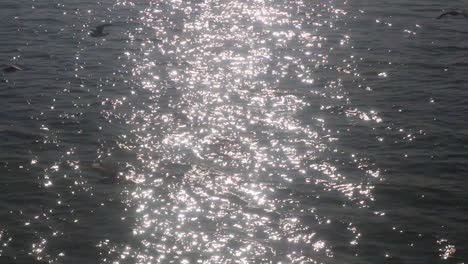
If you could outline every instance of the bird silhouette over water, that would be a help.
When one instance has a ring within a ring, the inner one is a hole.
[[[12,64],[3,64],[4,67],[3,70],[4,73],[9,73],[18,71],[22,71],[24,69],[20,67],[20,66]]]
[[[106,23],[108,24],[104,24],[96,26],[96,28],[91,31],[90,36],[93,37],[101,37],[109,35],[109,33],[105,33],[104,30],[105,27],[112,26],[112,24]]]
[[[462,10],[464,11],[453,10],[451,11],[445,12],[438,16],[436,19],[440,19],[446,16],[460,16],[460,15],[464,17],[464,18],[468,18],[468,11]]]

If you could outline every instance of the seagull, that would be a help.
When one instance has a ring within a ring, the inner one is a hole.
[[[465,18],[468,18],[468,12],[466,11],[447,11],[449,12],[445,12],[438,16],[436,19],[440,19],[444,17],[449,15],[452,16],[456,16],[461,15]]]
[[[20,67],[20,66],[12,64],[4,64],[5,68],[3,68],[3,72],[5,73],[9,73],[18,71],[22,71],[24,69]]]
[[[107,26],[112,26],[112,24],[101,24],[103,25],[96,26],[96,28],[91,31],[90,36],[93,37],[101,37],[109,35],[109,33],[104,33],[104,28]]]

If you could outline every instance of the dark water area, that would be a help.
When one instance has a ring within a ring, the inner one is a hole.
[[[444,10],[466,7],[463,1],[300,1],[255,0],[237,1],[163,1],[143,0],[63,1],[3,0],[0,4],[0,64],[16,64],[24,70],[0,73],[0,263],[331,263],[409,263],[466,263],[468,259],[468,184],[465,179],[468,174],[468,20],[460,17],[435,18]],[[106,23],[106,37],[89,36],[94,27]]]

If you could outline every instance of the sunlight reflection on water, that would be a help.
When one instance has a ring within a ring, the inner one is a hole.
[[[326,38],[321,36],[321,27],[334,28],[333,22],[346,12],[327,5],[319,6],[322,17],[311,19],[307,4],[299,2],[292,5],[302,16],[292,16],[288,9],[268,1],[230,2],[209,1],[197,4],[174,1],[166,4],[156,4],[142,11],[140,20],[148,30],[142,43],[134,43],[141,50],[136,54],[134,74],[151,96],[146,109],[136,109],[128,122],[135,134],[137,155],[144,167],[132,177],[143,177],[134,190],[129,192],[128,205],[136,207],[136,225],[133,232],[143,243],[141,248],[132,248],[131,254],[143,263],[155,258],[159,261],[171,260],[206,261],[213,263],[235,261],[245,263],[253,261],[316,262],[334,256],[328,240],[321,237],[319,225],[333,224],[326,214],[318,212],[323,205],[321,196],[328,192],[342,193],[342,202],[334,206],[366,207],[372,197],[370,180],[365,171],[377,178],[376,170],[372,172],[364,158],[356,161],[363,169],[362,177],[350,179],[331,161],[323,160],[323,153],[329,150],[332,137],[328,135],[326,121],[317,122],[314,126],[305,126],[295,117],[309,106],[302,96],[311,91],[331,102],[335,100],[346,102],[346,94],[341,92],[337,83],[329,83],[329,91],[320,91],[313,84],[316,77],[313,69],[328,64]],[[350,221],[347,229],[350,234],[348,243],[358,243],[359,233]],[[296,82],[303,88],[302,94],[294,95]],[[172,20],[183,20],[184,24],[168,27]],[[360,117],[375,116],[358,110],[353,111]],[[350,40],[347,35],[339,44],[344,46]],[[164,125],[164,133],[152,133]],[[154,36],[161,41],[155,43],[150,39]],[[180,172],[173,171],[173,167],[179,167]]]
[[[444,154],[444,144],[431,137],[437,119],[424,111],[439,111],[444,99],[456,110],[448,112],[458,120],[450,124],[466,132],[462,123],[464,110],[457,100],[440,96],[449,76],[464,66],[461,58],[456,58],[456,67],[440,58],[428,64],[430,52],[419,48],[434,40],[415,41],[428,26],[404,21],[415,14],[396,18],[373,2],[273,0],[218,1],[103,0],[99,2],[85,1],[55,4],[33,1],[26,8],[14,3],[6,5],[13,17],[3,27],[8,36],[17,36],[18,43],[2,38],[0,48],[10,62],[26,66],[24,71],[2,75],[3,113],[5,122],[0,129],[7,151],[2,152],[0,192],[0,257],[16,256],[19,262],[32,263],[36,260],[54,263],[376,263],[388,261],[407,263],[425,263],[429,260],[451,261],[460,251],[462,233],[455,227],[464,216],[458,214],[460,197],[444,179],[462,173],[464,152]],[[109,23],[106,37],[94,38],[88,33],[101,23]],[[458,145],[464,140],[458,133],[443,130],[443,136],[452,135]],[[416,75],[427,68],[438,83]],[[464,72],[448,85],[459,88]],[[433,206],[442,211],[453,209],[443,218],[433,210]],[[421,54],[420,62],[404,56],[400,54]],[[420,109],[419,98],[431,108]],[[450,46],[445,49],[461,51],[464,47]],[[436,178],[417,178],[433,173]]]

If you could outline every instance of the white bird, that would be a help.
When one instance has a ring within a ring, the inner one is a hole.
[[[452,11],[445,12],[438,16],[436,19],[440,19],[444,17],[449,15],[452,16],[458,16],[460,15],[464,17],[464,18],[468,18],[468,11],[464,10],[460,11],[456,10],[452,10]]]
[[[24,69],[20,67],[20,66],[12,64],[4,64],[5,68],[3,68],[3,72],[8,73],[19,71],[21,71]]]

